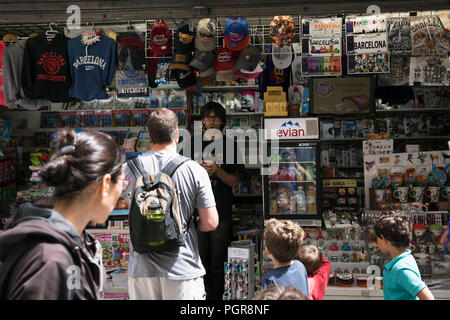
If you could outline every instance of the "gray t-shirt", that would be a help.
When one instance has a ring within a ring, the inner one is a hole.
[[[196,278],[204,275],[205,271],[199,255],[198,246],[197,231],[191,222],[185,246],[180,247],[179,251],[165,252],[151,252],[147,254],[140,254],[134,251],[130,242],[130,255],[128,269],[128,276],[136,278],[139,277],[163,277],[172,280],[187,280]],[[188,161],[180,166],[176,171],[172,177],[174,183],[180,194],[180,209],[184,226],[192,215],[195,208],[207,208],[216,205],[207,171],[196,162],[192,161]],[[152,150],[140,156],[139,157],[147,173],[157,173],[172,159],[178,154],[173,152],[167,153],[156,152]],[[135,182],[135,178],[130,169],[125,164],[125,178],[130,180],[130,190]]]

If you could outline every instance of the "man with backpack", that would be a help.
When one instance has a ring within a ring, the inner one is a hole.
[[[129,299],[182,300],[190,300],[205,299],[205,290],[203,280],[205,271],[200,258],[198,249],[197,230],[205,232],[215,230],[218,224],[218,213],[208,174],[198,163],[178,154],[176,150],[179,137],[178,120],[174,112],[167,109],[157,109],[151,113],[148,123],[149,137],[153,144],[151,150],[127,163],[124,170],[126,178],[130,180],[129,187],[127,191],[130,198],[130,254],[128,270]],[[197,208],[198,216],[193,215]]]

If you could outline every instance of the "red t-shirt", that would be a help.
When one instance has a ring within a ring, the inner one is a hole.
[[[312,300],[322,300],[327,288],[330,272],[331,274],[331,263],[326,259],[322,256],[322,264],[316,272],[312,277],[308,277],[308,281],[309,299]]]

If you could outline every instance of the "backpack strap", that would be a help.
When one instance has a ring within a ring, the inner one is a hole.
[[[145,170],[140,160],[139,161],[139,157],[136,157],[127,162],[128,166],[136,178],[137,180],[139,177],[143,177],[144,183],[145,185],[149,185],[150,183],[149,178],[147,174],[145,174]]]
[[[190,160],[192,160],[190,158],[182,156],[178,154],[178,155],[167,164],[165,166],[161,171],[161,172],[166,174],[170,177],[172,178],[172,177],[175,172],[181,165]]]

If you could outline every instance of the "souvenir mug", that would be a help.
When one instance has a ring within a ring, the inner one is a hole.
[[[411,205],[411,207],[415,208],[421,211],[425,211],[424,212],[428,210],[428,207],[424,204],[420,202],[412,202]]]
[[[406,202],[404,202],[400,204],[400,209],[404,211],[407,211],[410,206],[410,204]]]
[[[400,202],[407,202],[408,197],[409,187],[398,187],[397,190],[394,190],[393,195],[395,198],[399,199]]]
[[[375,189],[375,202],[380,203],[382,203],[386,202],[386,189]]]
[[[422,202],[423,200],[424,192],[425,188],[423,187],[414,187],[409,191],[409,195],[414,199],[414,201],[418,202]]]
[[[430,202],[438,202],[439,200],[440,191],[440,187],[427,187],[429,188],[425,190],[425,195],[430,198]]]
[[[442,197],[443,197],[448,200],[450,200],[449,198],[450,188],[450,187],[447,187],[441,190],[441,192]]]

